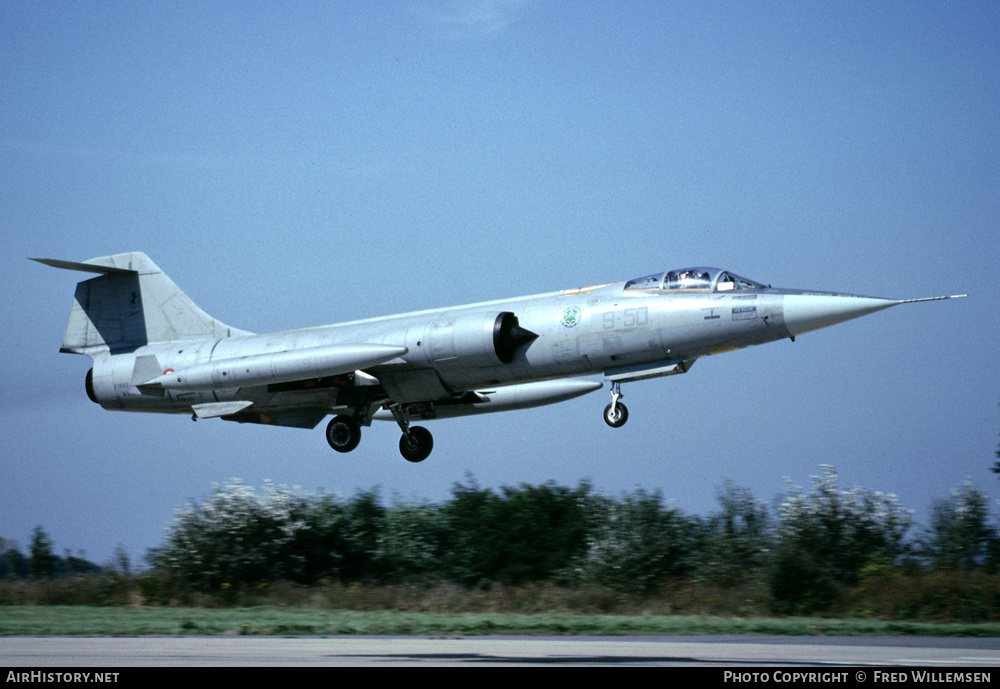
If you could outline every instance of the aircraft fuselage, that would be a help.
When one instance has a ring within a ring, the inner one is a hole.
[[[326,431],[331,446],[342,452],[355,449],[361,429],[375,419],[395,419],[402,429],[401,450],[410,461],[420,461],[430,453],[430,433],[409,425],[410,421],[532,407],[562,401],[603,387],[585,376],[601,375],[612,385],[612,402],[605,410],[605,421],[616,428],[628,419],[620,394],[621,383],[687,372],[697,358],[783,339],[890,307],[905,301],[821,292],[775,289],[714,268],[690,268],[619,283],[260,335],[233,329],[203,313],[145,254],[135,252],[78,263],[40,259],[56,267],[99,273],[99,277],[79,284],[62,351],[87,354],[95,363],[87,378],[87,394],[106,409],[191,414],[195,417],[312,428],[329,414],[338,414]]]

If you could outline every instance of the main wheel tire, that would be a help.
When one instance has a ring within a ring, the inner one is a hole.
[[[408,429],[408,433],[401,436],[399,446],[401,455],[408,461],[415,463],[420,462],[427,458],[433,449],[433,438],[431,433],[424,427],[415,426]]]
[[[619,428],[627,422],[628,418],[628,409],[623,403],[619,402],[615,406],[614,413],[612,413],[612,404],[609,404],[604,411],[604,419],[607,424],[614,428]]]
[[[326,430],[326,434],[328,442],[333,449],[339,452],[344,453],[354,450],[360,442],[361,438],[361,429],[355,420],[349,416],[341,415],[334,418],[328,425]]]

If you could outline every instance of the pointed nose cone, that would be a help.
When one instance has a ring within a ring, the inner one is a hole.
[[[807,294],[784,295],[783,309],[785,325],[792,336],[833,325],[879,311],[901,303],[895,300],[879,298],[834,294],[813,293]]]

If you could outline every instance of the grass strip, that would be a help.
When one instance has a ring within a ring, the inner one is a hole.
[[[802,618],[730,618],[702,616],[527,614],[491,613],[437,613],[402,611],[357,611],[267,607],[233,608],[101,607],[78,606],[0,606],[0,635],[88,635],[103,636],[178,635],[267,635],[290,636],[373,635],[484,635],[488,634],[565,635],[764,635],[787,636],[933,636],[1000,637],[1000,623],[958,623],[942,624],[858,619]]]

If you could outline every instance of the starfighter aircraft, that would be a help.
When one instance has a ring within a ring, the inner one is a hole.
[[[395,421],[401,429],[400,452],[410,462],[420,462],[430,454],[434,443],[429,430],[410,422],[529,408],[572,399],[604,387],[598,375],[610,384],[611,401],[604,410],[604,421],[614,429],[623,426],[629,417],[620,392],[622,383],[685,373],[701,357],[785,339],[905,303],[957,298],[965,295],[899,300],[825,292],[773,288],[719,268],[697,267],[661,272],[627,281],[536,295],[266,334],[255,334],[228,326],[205,313],[143,252],[130,252],[78,262],[32,258],[46,265],[98,275],[78,283],[61,351],[91,356],[93,365],[85,377],[88,397],[108,410],[188,414],[195,420],[208,418],[311,429],[333,414],[325,433],[332,449],[346,453],[358,447],[362,429],[376,420]]]

